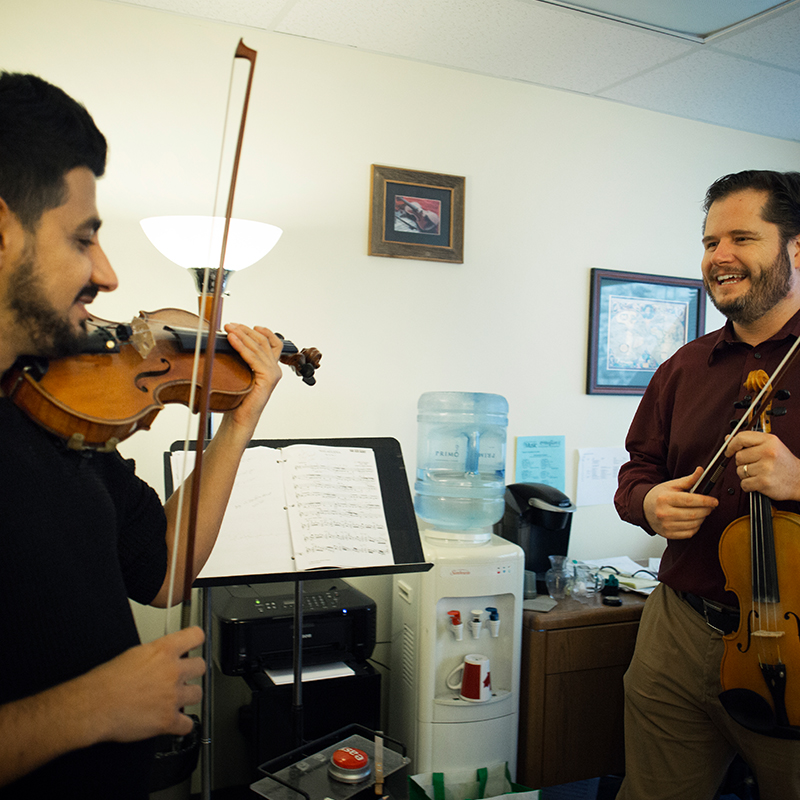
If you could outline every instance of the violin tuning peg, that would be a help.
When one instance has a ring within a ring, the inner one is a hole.
[[[733,429],[739,424],[740,420],[735,419],[731,419],[729,423],[730,428]]]
[[[788,390],[783,389],[777,391],[775,396],[778,401],[784,401],[790,399],[791,395]]]
[[[311,386],[315,385],[316,381],[314,374],[315,371],[312,365],[306,365],[304,366],[311,367],[310,370],[306,369],[302,369],[300,373],[302,378],[303,382]]]
[[[782,416],[786,415],[787,411],[786,407],[775,407],[771,409],[768,409],[766,413],[772,416]]]
[[[743,399],[738,401],[734,402],[734,408],[748,408],[752,401],[752,396],[746,395]]]

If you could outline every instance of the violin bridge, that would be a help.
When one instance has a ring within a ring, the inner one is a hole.
[[[153,334],[146,321],[140,317],[135,317],[130,324],[133,332],[130,338],[130,342],[142,359],[146,359],[149,354],[155,346],[155,340]]]

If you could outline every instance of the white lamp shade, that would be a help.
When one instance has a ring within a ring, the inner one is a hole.
[[[224,217],[201,216],[159,216],[141,220],[142,228],[151,242],[166,258],[187,269],[218,269],[225,223]],[[223,269],[233,271],[243,269],[255,263],[266,255],[275,246],[283,231],[276,226],[260,222],[231,218]]]

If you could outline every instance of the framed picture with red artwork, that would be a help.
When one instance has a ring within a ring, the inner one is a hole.
[[[372,164],[372,179],[368,255],[463,263],[464,243],[464,177],[396,168]]]

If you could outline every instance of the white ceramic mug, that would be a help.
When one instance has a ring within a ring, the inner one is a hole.
[[[450,672],[446,680],[447,687],[452,690],[459,689],[461,699],[472,702],[482,702],[487,700],[492,696],[491,685],[490,662],[489,657],[479,654],[469,654],[464,657],[463,662]]]

